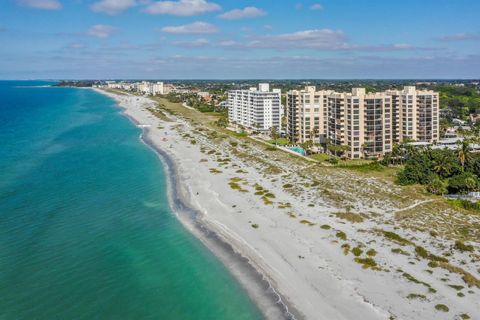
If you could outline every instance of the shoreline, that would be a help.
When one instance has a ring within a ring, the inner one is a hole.
[[[93,89],[97,92],[111,98],[116,102],[116,106],[122,110],[122,114],[141,130],[139,139],[157,155],[162,163],[167,181],[167,195],[170,208],[181,224],[207,247],[225,267],[246,292],[265,319],[272,319],[299,320],[303,319],[293,307],[283,301],[282,296],[275,288],[270,279],[241,252],[233,247],[226,235],[221,233],[221,230],[215,228],[201,220],[203,213],[195,208],[185,195],[186,191],[176,179],[178,170],[173,159],[167,152],[156,145],[149,135],[150,129],[142,125],[137,119],[126,113],[126,107],[122,106],[120,101],[115,95],[101,90]]]
[[[480,284],[475,284],[480,262],[466,252],[447,250],[454,247],[455,241],[447,235],[431,237],[431,220],[436,221],[437,231],[448,232],[453,224],[459,227],[470,226],[477,218],[471,215],[464,217],[449,207],[420,194],[414,189],[402,188],[383,178],[317,165],[282,151],[269,151],[263,144],[223,133],[210,125],[212,120],[207,116],[175,104],[161,103],[147,97],[98,91],[114,100],[125,116],[142,129],[140,139],[160,157],[167,177],[169,203],[180,222],[212,252],[237,280],[266,319],[379,319],[451,319],[453,314],[475,314],[480,306],[478,298]],[[421,246],[432,255],[448,257],[449,268],[430,265],[429,256],[419,257],[417,250]],[[451,313],[439,313],[435,306],[441,302],[449,307]],[[406,246],[394,239],[409,239]],[[442,224],[438,217],[449,220],[449,224]],[[413,229],[404,224],[412,219]],[[463,276],[468,273],[471,281],[467,282]],[[472,264],[462,263],[472,259]]]

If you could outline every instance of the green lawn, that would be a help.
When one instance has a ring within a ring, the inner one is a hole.
[[[315,154],[309,155],[309,158],[311,158],[318,161],[329,161],[327,160],[331,158],[331,156],[324,153],[318,153],[320,154]]]
[[[284,138],[279,138],[275,140],[270,140],[268,141],[269,143],[278,145],[283,146],[291,143],[290,142],[288,139]]]

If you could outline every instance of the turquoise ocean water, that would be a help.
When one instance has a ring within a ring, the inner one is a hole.
[[[171,212],[167,203],[165,178],[161,162],[151,150],[139,141],[140,130],[122,116],[112,100],[90,90],[66,88],[42,88],[20,87],[46,84],[35,82],[0,82],[0,319],[163,319],[187,320],[192,319],[261,319],[260,313],[244,291],[213,255],[178,222]]]

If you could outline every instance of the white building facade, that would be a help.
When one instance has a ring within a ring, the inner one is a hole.
[[[228,117],[231,124],[239,125],[252,130],[267,131],[273,127],[280,131],[281,129],[281,90],[277,89],[270,90],[268,83],[261,83],[258,88],[251,88],[248,90],[232,90],[228,92]]]
[[[149,83],[151,82],[144,81],[136,84],[137,90],[137,92],[149,95],[153,95],[164,94],[164,86],[163,82]]]

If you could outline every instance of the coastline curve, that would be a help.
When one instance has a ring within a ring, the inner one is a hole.
[[[158,156],[163,165],[163,169],[166,174],[168,202],[171,209],[181,223],[215,255],[246,291],[251,299],[257,306],[265,319],[280,320],[299,320],[303,319],[300,312],[283,299],[282,295],[276,290],[275,285],[258,264],[245,256],[241,251],[236,249],[228,235],[204,220],[204,214],[198,210],[187,200],[186,191],[176,179],[178,169],[173,160],[168,153],[157,146],[149,137],[149,127],[142,126],[137,120],[126,113],[126,109],[114,95],[95,88],[95,91],[111,98],[115,101],[115,105],[122,110],[122,114],[141,130],[139,139]]]

